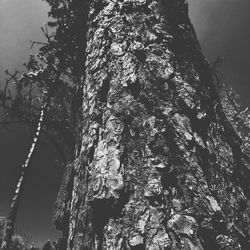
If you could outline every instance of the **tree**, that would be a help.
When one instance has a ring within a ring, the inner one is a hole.
[[[202,53],[193,28],[188,16],[188,8],[186,0],[161,0],[105,1],[86,1],[87,19],[85,23],[87,30],[85,56],[85,68],[82,68],[84,77],[82,89],[82,116],[79,120],[80,130],[77,137],[82,139],[76,144],[75,160],[68,165],[56,204],[55,215],[55,224],[64,236],[60,244],[62,249],[155,249],[250,249],[249,215],[250,211],[249,168],[249,158],[241,149],[241,140],[226,116],[212,78],[211,70]]]
[[[80,80],[80,65],[78,62],[82,55],[80,43],[83,34],[78,35],[75,31],[82,27],[80,21],[83,14],[78,15],[79,10],[78,7],[82,5],[79,0],[77,4],[69,4],[71,11],[75,14],[71,18],[67,11],[69,7],[63,1],[63,11],[60,11],[61,4],[56,1],[48,1],[51,5],[51,10],[50,15],[58,20],[55,22],[48,22],[50,27],[58,26],[55,34],[49,34],[47,25],[42,30],[47,39],[47,43],[33,42],[33,44],[43,44],[37,56],[31,56],[26,66],[28,73],[23,74],[18,78],[19,72],[17,71],[13,74],[6,72],[9,77],[4,87],[0,92],[1,107],[5,113],[4,125],[19,122],[23,122],[30,127],[32,127],[35,119],[35,131],[30,149],[25,162],[21,167],[20,174],[12,200],[3,238],[0,249],[9,250],[12,242],[16,220],[18,213],[19,205],[25,185],[26,174],[40,137],[41,131],[45,133],[63,156],[65,162],[72,158],[74,141],[74,129],[80,104],[77,95],[79,91],[79,86],[74,83]],[[67,147],[58,146],[58,139],[64,143]],[[72,28],[68,31],[69,26]],[[8,85],[13,81],[11,86]]]
[[[48,98],[45,99],[47,99],[43,105],[40,114],[39,122],[38,123],[36,132],[29,152],[25,162],[21,167],[21,174],[16,186],[15,193],[12,199],[10,210],[7,220],[4,237],[2,242],[1,247],[2,250],[6,250],[10,249],[10,248],[12,241],[17,215],[20,201],[24,186],[24,182],[26,175],[27,170],[30,164],[31,159],[33,155],[38,140],[40,136],[42,123],[44,119],[44,113],[46,112],[46,108],[48,104]],[[13,244],[17,244],[19,241],[15,240]],[[19,249],[18,247],[15,248]]]
[[[2,106],[8,113],[33,126],[39,117],[40,105],[39,99],[45,90],[50,92],[50,104],[47,109],[43,132],[48,133],[58,140],[58,133],[68,147],[66,160],[72,161],[67,165],[55,209],[55,224],[63,233],[63,238],[59,240],[59,248],[64,249],[223,249],[250,249],[249,212],[249,148],[247,139],[249,125],[231,92],[223,93],[221,102],[212,77],[213,73],[201,52],[195,33],[188,17],[187,3],[183,0],[84,1],[80,0],[46,0],[51,6],[50,14],[55,20],[47,25],[57,28],[51,36],[46,29],[42,29],[48,41],[41,47],[38,60],[32,57],[26,68],[32,72],[17,81],[15,72],[10,78],[15,80],[16,92],[14,97],[7,90],[8,80],[1,94]]]

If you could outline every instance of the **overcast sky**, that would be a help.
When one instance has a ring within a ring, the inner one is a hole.
[[[234,87],[235,90],[239,92],[242,98],[242,102],[246,105],[250,106],[250,100],[249,96],[250,88],[249,76],[250,70],[250,31],[249,27],[250,23],[250,0],[190,0],[190,16],[194,25],[204,53],[211,60],[218,56],[221,56],[225,58],[224,64],[222,68],[226,82]]]
[[[241,95],[244,104],[250,106],[250,100],[248,96],[250,89],[249,79],[250,53],[250,0],[189,0],[190,6],[190,16],[195,28],[203,50],[208,59],[212,60],[218,56],[226,57],[222,69],[225,74],[225,78],[226,82],[232,85]],[[24,199],[21,205],[21,210],[19,216],[19,224],[22,230],[32,235],[34,241],[38,242],[45,241],[49,238],[53,239],[59,235],[54,229],[51,218],[53,205],[59,185],[61,176],[61,169],[54,163],[55,153],[50,147],[40,146],[39,149],[40,153],[35,155],[26,185]],[[30,40],[42,41],[43,37],[40,28],[47,19],[48,5],[40,0],[0,0],[0,81],[3,81],[4,77],[3,71],[6,69],[23,69],[21,65],[27,60],[30,53]],[[22,164],[27,152],[30,141],[29,135],[24,129],[13,127],[13,133],[0,128],[0,149],[1,163],[0,168],[1,172],[0,177],[0,215],[6,215],[15,184],[12,180],[16,180],[18,172],[17,167]]]

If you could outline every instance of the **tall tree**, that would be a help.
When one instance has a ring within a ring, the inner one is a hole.
[[[20,176],[18,180],[12,200],[11,205],[6,224],[5,229],[4,237],[2,241],[1,248],[3,250],[9,250],[12,242],[12,237],[14,233],[14,230],[18,212],[20,201],[24,187],[24,182],[26,178],[27,169],[29,168],[30,162],[37,144],[37,142],[40,136],[41,131],[41,127],[44,119],[44,113],[46,112],[46,108],[48,104],[48,100],[46,100],[43,105],[40,112],[40,117],[38,122],[36,131],[26,159],[25,162],[21,167],[21,171]],[[46,99],[48,99],[47,96]]]
[[[46,0],[51,6],[50,14],[55,20],[47,23],[42,30],[46,38],[46,43],[37,42],[33,42],[32,45],[37,44],[42,45],[37,55],[32,55],[27,63],[25,64],[27,72],[23,73],[19,79],[20,72],[16,71],[12,75],[7,69],[6,73],[8,77],[5,84],[0,91],[0,106],[4,119],[0,123],[6,126],[13,123],[23,123],[31,129],[35,123],[35,131],[32,144],[24,164],[21,166],[19,178],[17,182],[5,228],[5,234],[0,245],[2,250],[9,250],[13,240],[13,235],[20,202],[23,195],[27,173],[41,133],[45,134],[53,144],[61,155],[64,161],[71,159],[73,155],[78,111],[81,101],[78,97],[78,93],[81,92],[80,80],[82,72],[80,61],[81,61],[85,51],[81,49],[86,43],[83,41],[84,33],[81,28],[86,15],[82,7],[86,3],[78,0],[68,1],[62,1]],[[55,32],[49,33],[48,27],[57,27]]]
[[[77,137],[81,139],[77,144],[75,159],[67,168],[62,186],[56,203],[55,216],[55,225],[65,234],[61,245],[61,249],[118,249],[155,249],[250,249],[250,216],[250,191],[249,186],[250,174],[249,159],[241,150],[241,140],[226,117],[216,90],[208,64],[203,56],[192,25],[189,19],[187,0],[94,0],[85,2],[87,17],[84,21],[87,29],[85,56],[84,80],[82,88],[82,115],[78,125],[81,129]]]

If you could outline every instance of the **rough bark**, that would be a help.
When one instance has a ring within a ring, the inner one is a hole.
[[[242,152],[240,146],[241,141],[226,118],[214,86],[208,64],[202,54],[192,25],[189,20],[187,2],[183,0],[92,0],[89,11],[85,69],[85,80],[83,88],[83,99],[80,143],[77,147],[76,160],[68,167],[58,199],[55,220],[57,227],[64,232],[63,249],[113,249],[145,249],[149,250],[172,249],[250,249],[249,233],[249,161]]]

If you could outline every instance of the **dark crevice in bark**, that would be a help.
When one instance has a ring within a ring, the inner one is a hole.
[[[141,102],[150,113],[153,113],[154,108],[154,104],[150,98],[146,95],[144,93],[142,94],[141,94],[139,98],[139,102]]]
[[[214,232],[218,235],[221,234],[225,234],[226,236],[228,232],[227,231],[227,226],[225,220],[225,216],[223,216],[221,212],[215,212],[212,216],[212,224]]]
[[[213,158],[206,149],[202,148],[199,144],[198,146],[196,141],[195,144],[197,145],[195,146],[197,151],[197,158],[203,171],[205,178],[208,184],[209,189],[211,192],[211,187],[210,189],[209,184],[210,182],[212,177],[211,176],[209,166],[212,165],[213,165],[214,161],[212,160]],[[215,158],[214,160],[216,160]]]
[[[118,218],[122,216],[122,214],[124,207],[128,202],[131,194],[132,194],[131,190],[128,189],[130,188],[125,188],[121,191],[120,196],[118,200],[113,206],[111,209],[112,213],[111,217],[114,218]]]
[[[96,129],[96,136],[93,142],[93,144],[89,149],[86,156],[84,157],[83,158],[83,163],[85,159],[86,160],[85,165],[86,166],[87,166],[92,163],[92,162],[94,159],[96,147],[97,147],[99,139],[99,130],[100,130],[98,126]]]
[[[103,82],[103,83],[99,91],[99,98],[100,102],[105,103],[107,102],[108,94],[108,93],[110,89],[110,81],[108,76]]]
[[[141,92],[141,85],[139,80],[137,80],[134,82],[129,81],[127,82],[128,88],[132,96],[136,99],[138,98]]]
[[[111,215],[110,206],[106,200],[96,200],[92,205],[92,219],[93,229],[96,235],[97,244],[98,244],[97,250],[101,250],[102,249],[103,239],[104,228],[108,221]]]
[[[210,121],[208,117],[206,116],[199,119],[197,118],[198,112],[197,110],[189,108],[187,104],[181,99],[180,98],[179,103],[180,110],[179,112],[186,116],[190,119],[191,127],[193,132],[197,132],[201,137],[204,140],[202,141],[206,141],[208,138],[208,130],[210,125]]]
[[[136,246],[131,246],[131,250],[145,250],[146,248],[145,244],[141,244]]]
[[[198,229],[197,236],[201,239],[201,243],[204,249],[205,250],[218,250],[220,249],[217,243],[215,234],[213,230],[211,229],[206,229],[201,227]]]
[[[142,63],[144,63],[147,57],[147,56],[144,50],[136,50],[135,53],[135,55],[138,61]]]
[[[147,4],[141,5],[137,5],[136,3],[130,2],[126,2],[123,6],[121,10],[120,11],[121,15],[126,14],[128,15],[131,14],[138,12],[143,12],[141,13],[150,14],[152,9],[148,8]]]
[[[93,18],[98,15],[100,12],[101,11],[108,5],[108,2],[104,2],[103,0],[99,0],[94,2],[93,3],[92,9],[94,10],[93,13],[92,12],[89,18],[91,19],[95,19]]]
[[[163,203],[162,195],[154,195],[156,196],[150,197],[148,199],[150,206],[155,207],[157,207],[164,204]]]
[[[95,149],[95,144],[94,146],[90,148],[88,154],[87,153],[87,158],[90,164],[94,159]]]
[[[109,217],[117,219],[123,216],[123,211],[125,206],[129,201],[130,198],[134,192],[133,188],[132,188],[131,184],[127,178],[126,174],[124,172],[123,176],[123,180],[124,184],[123,188],[119,191],[119,198],[112,204],[111,211],[111,216]],[[132,117],[128,116],[123,119],[122,120],[124,127],[121,136],[122,140],[121,140],[120,144],[123,145],[123,151],[120,157],[120,167],[123,166],[125,172],[128,165],[128,161],[129,149],[127,145],[127,143],[130,139],[131,138],[130,131],[131,125],[133,120]]]

